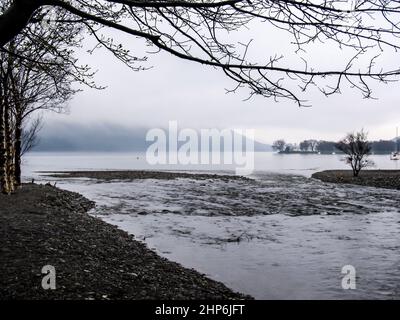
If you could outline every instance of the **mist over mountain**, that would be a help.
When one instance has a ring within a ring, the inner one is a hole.
[[[33,151],[142,151],[146,149],[148,144],[145,140],[147,129],[143,128],[128,128],[111,124],[101,124],[86,126],[78,124],[64,123],[60,122],[46,125],[38,134],[39,142]]]
[[[37,146],[31,151],[59,152],[63,151],[100,152],[144,152],[154,141],[146,141],[146,134],[151,128],[130,128],[118,125],[107,123],[85,126],[78,124],[60,122],[48,124],[39,132],[38,136],[39,140]],[[270,145],[254,141],[254,148],[256,152],[271,151],[272,149]],[[179,147],[186,142],[180,142],[177,147]],[[164,129],[166,134],[168,133],[167,129]]]

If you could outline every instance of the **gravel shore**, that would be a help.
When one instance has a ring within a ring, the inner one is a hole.
[[[94,207],[94,203],[76,193],[65,191],[49,185],[26,184],[11,196],[0,195],[0,240],[1,244],[0,283],[0,299],[107,299],[251,299],[251,297],[235,293],[221,283],[211,280],[194,270],[188,269],[159,256],[133,237],[121,230],[87,214],[87,211]],[[41,270],[44,265],[53,265],[56,271],[56,290],[44,290],[41,285],[42,277]]]
[[[313,174],[312,177],[320,180],[325,182],[338,183],[352,184],[382,188],[393,189],[400,190],[400,170],[367,170],[361,171],[358,177],[353,177],[352,170],[325,170],[327,171],[318,172]]]
[[[141,179],[173,180],[183,178],[183,179],[188,178],[199,180],[215,180],[215,179],[223,181],[238,180],[250,180],[250,179],[242,176],[217,174],[195,173],[191,173],[167,171],[151,171],[129,170],[120,170],[116,171],[70,171],[48,172],[42,171],[40,173],[53,178],[84,178],[95,179],[104,181],[119,180],[129,181]]]

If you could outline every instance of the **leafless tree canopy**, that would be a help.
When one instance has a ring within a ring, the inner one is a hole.
[[[286,146],[287,146],[286,142],[282,139],[274,141],[272,147],[275,151],[279,151],[280,152],[284,151]]]
[[[20,158],[33,148],[39,143],[39,139],[38,134],[39,132],[42,128],[43,123],[42,116],[41,118],[40,116],[31,121],[31,123],[27,126],[24,127],[26,128],[22,130],[21,145]]]
[[[286,1],[270,0],[143,0],[0,0],[3,8],[0,17],[0,45],[3,46],[20,33],[46,19],[48,10],[54,8],[61,12],[61,18],[55,19],[57,29],[67,29],[77,28],[88,33],[96,39],[99,47],[107,48],[120,60],[135,69],[141,69],[140,63],[147,58],[134,56],[114,39],[104,36],[104,29],[111,28],[138,38],[145,39],[153,52],[164,51],[183,59],[220,69],[238,85],[232,91],[244,86],[250,88],[250,96],[256,94],[267,97],[292,99],[300,105],[306,105],[300,93],[313,85],[327,95],[339,93],[343,82],[348,82],[350,86],[359,89],[366,98],[371,97],[370,80],[386,82],[396,80],[400,72],[399,64],[383,67],[378,56],[385,50],[398,51],[400,44],[400,3],[396,1],[377,0],[373,1],[355,0],[351,1],[335,0],[316,1],[304,0],[290,0]],[[249,38],[241,42],[229,40],[234,32],[247,29],[265,30],[265,37],[277,30],[284,30],[289,34],[299,53],[315,42],[351,50],[352,54],[343,66],[337,69],[332,68],[329,63],[317,70],[306,59],[303,66],[288,65],[281,55],[277,55],[273,52],[265,52],[263,61],[254,61],[247,56],[250,46],[258,46]],[[361,66],[357,63],[358,57],[369,54],[368,61]],[[296,89],[286,83],[287,78],[296,83]],[[39,36],[36,40],[45,43],[46,39]],[[77,33],[71,32],[71,42]],[[29,36],[38,36],[34,30]]]
[[[344,159],[351,167],[353,172],[353,176],[357,177],[362,169],[369,166],[373,166],[375,164],[367,158],[371,151],[372,146],[371,145],[367,138],[367,134],[363,129],[359,132],[355,133],[349,133],[346,137],[336,144],[336,148],[346,154],[345,159]]]
[[[40,118],[33,120],[32,115],[38,111],[47,110],[58,112],[63,111],[68,101],[77,90],[71,86],[76,81],[85,82],[90,85],[90,74],[86,72],[86,68],[77,67],[71,49],[65,47],[74,43],[62,30],[38,29],[32,32],[37,26],[33,25],[28,27],[4,46],[4,50],[0,52],[0,189],[5,193],[10,193],[21,184],[21,156],[36,144],[36,135],[41,126]],[[37,40],[41,38],[46,39],[45,43]]]

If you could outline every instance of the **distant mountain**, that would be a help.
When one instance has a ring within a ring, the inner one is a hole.
[[[257,152],[269,152],[273,151],[273,149],[271,145],[262,143],[257,141],[254,141],[254,151]]]
[[[32,151],[60,152],[64,151],[99,152],[144,152],[153,142],[146,141],[146,135],[149,129],[147,128],[128,128],[111,124],[102,124],[85,126],[77,124],[61,123],[53,123],[45,126],[39,134],[39,143]],[[259,152],[272,151],[272,146],[254,141],[254,151]],[[185,143],[181,142],[178,147]]]
[[[33,151],[141,151],[147,148],[145,138],[147,129],[131,129],[113,125],[105,124],[86,126],[75,124],[58,123],[45,126],[39,134],[39,142]]]

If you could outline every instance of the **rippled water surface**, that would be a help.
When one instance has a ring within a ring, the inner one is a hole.
[[[98,203],[94,213],[107,222],[114,224],[135,235],[137,239],[144,241],[161,255],[204,273],[236,290],[250,294],[257,298],[276,299],[347,299],[376,298],[383,299],[400,298],[400,193],[396,191],[356,186],[327,184],[303,176],[262,172],[254,175],[250,181],[238,180],[227,182],[217,179],[200,181],[195,179],[116,181],[106,183],[85,179],[73,179],[59,180],[58,186],[81,193]],[[357,272],[356,290],[343,290],[341,286],[342,277],[341,270],[344,265],[353,265]]]

